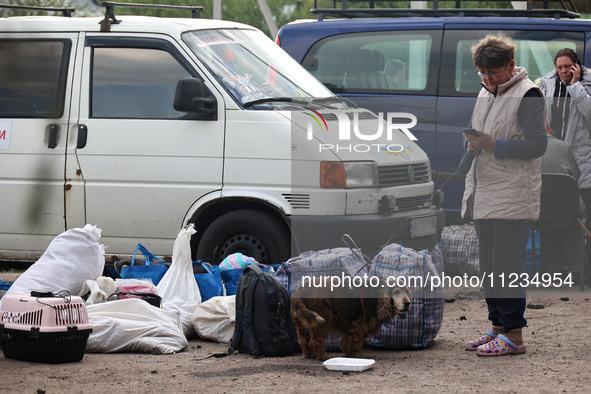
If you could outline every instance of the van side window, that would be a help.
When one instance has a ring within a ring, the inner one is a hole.
[[[93,53],[91,117],[98,118],[175,119],[182,117],[185,113],[176,111],[173,107],[175,91],[177,83],[181,78],[193,77],[168,51],[154,48],[106,47],[94,47]]]
[[[425,94],[431,87],[430,80],[437,77],[431,71],[432,48],[438,48],[440,32],[377,32],[344,34],[325,38],[314,45],[303,60],[302,65],[335,93],[398,93],[402,91],[408,93]]]
[[[448,30],[446,34],[444,46],[444,55],[442,56],[441,95],[462,96],[475,96],[481,89],[481,80],[478,76],[473,65],[471,47],[492,31]],[[504,31],[503,33],[511,37],[517,47],[515,58],[516,65],[527,69],[529,78],[534,82],[554,69],[554,57],[559,50],[566,47],[573,49],[578,53],[583,53],[583,33],[567,32],[515,31]],[[449,56],[445,54],[456,54]],[[449,72],[453,70],[453,75]]]
[[[66,87],[68,63],[70,54],[71,41],[54,39],[46,40],[0,40],[0,117],[23,118],[61,118],[63,114]]]

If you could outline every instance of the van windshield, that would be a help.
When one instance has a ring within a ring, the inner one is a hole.
[[[223,30],[208,30],[193,31],[183,34],[183,40],[221,83],[237,102],[243,105],[249,103],[256,105],[284,105],[293,101],[311,101],[316,98],[335,97],[332,93],[272,41],[261,32],[254,30],[231,29]]]

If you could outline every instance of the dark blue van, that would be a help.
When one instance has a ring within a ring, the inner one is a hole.
[[[446,223],[458,221],[465,177],[455,172],[463,154],[462,129],[467,127],[481,82],[472,64],[471,47],[487,34],[501,32],[513,38],[517,46],[516,64],[526,68],[533,82],[554,69],[553,59],[558,50],[567,47],[574,49],[587,66],[591,63],[591,20],[576,19],[579,15],[570,2],[572,10],[562,1],[562,9],[526,9],[521,10],[505,9],[385,9],[381,8],[357,9],[348,7],[352,1],[334,2],[341,8],[323,9],[316,8],[311,11],[319,15],[319,19],[293,22],[281,28],[276,39],[279,45],[336,94],[349,98],[361,107],[367,108],[376,113],[403,112],[414,114],[419,122],[410,130],[418,139],[418,143],[430,158],[435,186],[445,192]]]

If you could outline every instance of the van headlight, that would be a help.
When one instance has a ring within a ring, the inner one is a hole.
[[[340,188],[338,189],[351,188],[378,187],[379,183],[377,165],[373,162],[321,162],[320,167],[320,184],[321,188]]]

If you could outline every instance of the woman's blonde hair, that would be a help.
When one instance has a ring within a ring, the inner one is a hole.
[[[514,58],[516,50],[516,46],[510,38],[500,33],[496,35],[490,34],[480,40],[478,44],[471,47],[474,66],[480,69],[493,69],[502,67],[508,64]]]

